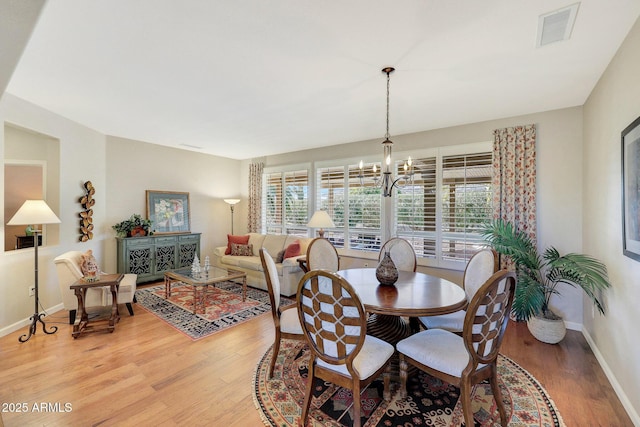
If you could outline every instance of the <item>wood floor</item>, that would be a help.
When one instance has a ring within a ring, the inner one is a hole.
[[[194,342],[141,308],[134,305],[136,314],[132,318],[122,306],[122,319],[113,334],[98,333],[73,339],[65,310],[47,317],[60,328],[55,335],[44,335],[41,330],[26,343],[18,343],[18,336],[26,332],[26,328],[0,339],[0,402],[3,406],[2,421],[5,426],[191,426],[215,426],[234,427],[261,426],[262,422],[253,402],[251,384],[256,365],[271,344],[274,336],[271,317],[267,314],[202,340]],[[550,394],[567,426],[633,426],[582,335],[571,330],[560,345],[543,344],[531,337],[525,325],[510,322],[502,348],[503,352],[533,374]],[[26,405],[27,413],[14,412]]]

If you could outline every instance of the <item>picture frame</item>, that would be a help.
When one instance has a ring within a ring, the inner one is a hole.
[[[624,255],[640,262],[640,116],[628,126],[621,132],[622,150],[622,220],[623,242],[623,251]]]
[[[189,192],[177,192],[146,190],[146,208],[147,218],[152,221],[152,229],[155,234],[167,234],[186,233],[190,232],[190,217]]]

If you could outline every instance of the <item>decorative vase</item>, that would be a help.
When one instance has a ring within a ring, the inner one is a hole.
[[[390,255],[390,251],[385,251],[383,258],[380,262],[376,269],[376,277],[381,285],[393,285],[398,279],[398,271]]]
[[[130,231],[129,234],[130,237],[137,237],[144,236],[147,234],[146,233],[145,229],[141,226],[137,226]]]
[[[552,344],[557,344],[565,337],[566,331],[566,327],[562,318],[554,319],[549,319],[538,316],[532,316],[527,322],[527,326],[532,335],[541,342]]]

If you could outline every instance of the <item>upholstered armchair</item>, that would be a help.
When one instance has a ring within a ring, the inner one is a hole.
[[[80,266],[82,261],[82,251],[69,251],[55,258],[54,261],[56,268],[60,290],[62,295],[64,308],[69,311],[69,323],[74,324],[77,307],[77,298],[74,293],[70,288],[72,284],[83,276]],[[131,316],[134,314],[132,304],[135,300],[137,274],[125,274],[120,284],[117,296],[119,304],[126,304],[128,310]],[[101,287],[88,289],[85,302],[85,307],[108,306],[112,304],[112,298],[108,287]]]

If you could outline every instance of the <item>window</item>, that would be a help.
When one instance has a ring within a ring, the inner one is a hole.
[[[264,221],[263,228],[267,233],[278,234],[289,234],[303,236],[308,236],[308,230],[306,226],[308,220],[308,170],[297,170],[295,171],[265,173],[264,178],[265,184],[263,194],[263,215]]]
[[[411,242],[419,258],[428,259],[427,264],[441,267],[458,268],[466,263],[473,253],[482,247],[483,241],[477,230],[492,215],[492,196],[491,183],[492,153],[488,151],[468,154],[444,154],[440,152],[433,156],[425,156],[414,160],[414,175],[408,184],[397,190],[394,205],[396,235]]]
[[[413,245],[420,264],[445,268],[462,269],[471,255],[484,244],[477,230],[492,214],[492,200],[491,179],[492,161],[491,142],[424,150],[413,161],[413,175],[404,185],[394,188],[392,199],[384,198],[376,182],[380,175],[380,162],[370,162],[361,168],[352,160],[323,161],[306,170],[298,166],[295,171],[273,171],[265,173],[264,232],[271,233],[310,235],[306,225],[309,215],[316,210],[326,210],[335,223],[335,228],[325,230],[325,236],[338,248],[345,250],[378,252],[382,243],[392,236],[404,238]],[[397,175],[404,162],[398,161],[395,165]],[[372,172],[375,164],[378,173]],[[310,197],[307,189],[313,189]],[[395,158],[404,158],[402,153]],[[308,176],[314,181],[309,183]]]
[[[328,232],[325,236],[337,247],[341,248],[371,251],[379,251],[381,245],[382,201],[379,188],[375,186],[372,172],[373,162],[363,168],[362,175],[358,165],[353,164],[342,166],[318,168],[317,172],[316,205],[318,210],[326,210],[334,221],[336,228]]]

